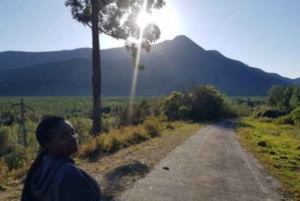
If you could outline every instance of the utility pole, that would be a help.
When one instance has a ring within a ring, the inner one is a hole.
[[[20,106],[21,118],[19,124],[20,124],[19,131],[19,135],[22,131],[23,140],[20,140],[20,143],[24,145],[22,146],[28,147],[27,134],[26,122],[26,118],[25,114],[27,111],[27,109],[34,111],[34,109],[25,104],[23,98],[21,98],[21,103],[11,104],[11,108],[8,110],[11,111],[14,107],[19,106]]]

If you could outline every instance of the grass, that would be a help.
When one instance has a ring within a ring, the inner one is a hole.
[[[266,168],[268,172],[282,182],[283,186],[279,191],[285,196],[294,200],[300,200],[300,129],[291,125],[278,125],[266,120],[262,121],[249,118],[243,118],[237,125],[237,131],[241,137],[240,140],[248,150],[252,151],[255,155]]]
[[[79,166],[93,176],[101,185],[103,189],[103,200],[108,200],[119,195],[125,190],[129,188],[139,179],[145,176],[162,159],[176,147],[181,144],[198,130],[202,125],[183,122],[173,122],[171,123],[165,122],[160,123],[160,135],[156,137],[149,137],[146,128],[142,126],[124,128],[119,131],[113,131],[109,134],[102,135],[107,139],[114,138],[112,141],[119,141],[118,146],[117,150],[104,152],[103,150],[99,152],[96,158],[92,154],[94,160],[90,161],[90,157],[77,157],[75,160]],[[18,183],[14,182],[6,191],[0,193],[0,201],[10,201],[19,200],[22,188],[20,181]],[[132,136],[144,135],[148,138],[146,140],[128,141]],[[83,156],[88,153],[87,148],[83,146],[80,151]],[[121,146],[119,142],[123,140],[128,143]],[[111,140],[107,140],[107,144],[111,144]],[[94,147],[86,146],[93,150]]]

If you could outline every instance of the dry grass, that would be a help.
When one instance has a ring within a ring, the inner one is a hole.
[[[93,159],[104,153],[112,153],[120,149],[136,144],[143,142],[150,139],[154,137],[160,136],[162,130],[167,129],[161,127],[166,123],[159,122],[158,118],[152,117],[146,119],[146,121],[141,125],[124,127],[120,129],[114,129],[105,134],[99,136],[89,142],[84,144],[78,153],[77,157]]]

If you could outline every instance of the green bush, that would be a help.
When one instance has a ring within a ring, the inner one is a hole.
[[[164,114],[163,107],[163,101],[161,100],[156,100],[155,102],[151,104],[151,115],[154,116],[159,116],[163,114]]]
[[[106,133],[110,131],[113,126],[113,121],[109,116],[104,114],[103,116],[102,114],[102,128],[103,132],[107,132]]]
[[[168,123],[166,127],[166,129],[174,130],[176,128],[170,123]]]
[[[0,160],[0,192],[2,187],[3,189],[1,190],[5,190],[5,187],[2,185],[6,185],[6,184],[9,178],[9,173],[8,168],[5,162],[1,157]]]
[[[145,101],[143,101],[137,106],[133,112],[132,116],[131,123],[135,125],[141,124],[145,121],[146,117],[150,115],[151,111],[150,110],[150,106],[147,101],[143,100]]]
[[[290,115],[283,115],[285,116],[281,116],[273,120],[274,123],[279,125],[284,124],[289,124],[293,125],[294,123],[294,122]]]
[[[185,106],[183,105],[179,107],[178,112],[179,119],[186,120],[188,120],[190,118],[191,112],[191,107]]]
[[[172,121],[179,120],[180,118],[179,113],[178,111],[181,106],[184,106],[184,98],[183,94],[182,94],[178,92],[173,92],[171,95],[166,98],[163,104],[164,112],[168,119],[168,120]]]
[[[224,101],[223,97],[222,96],[219,91],[216,90],[213,86],[209,85],[200,85],[202,86],[198,86],[191,91],[192,95],[192,108],[191,115],[193,120],[200,121],[213,120],[220,119],[221,117],[221,111]]]
[[[296,108],[298,109],[293,110],[290,114],[291,118],[296,126],[300,127],[300,107]]]
[[[79,136],[80,142],[83,143],[87,142],[92,139],[90,132],[92,125],[92,120],[88,118],[82,118],[78,117],[80,118],[72,118],[68,119],[72,124],[74,127],[76,131]]]
[[[145,120],[144,125],[146,132],[150,135],[148,136],[155,137],[160,136],[161,134],[160,124],[157,118],[153,117],[149,117]]]
[[[243,116],[247,114],[248,115],[250,114],[249,109],[240,105],[238,105],[232,101],[227,98],[223,102],[220,114],[221,118],[234,118],[239,116]]]
[[[229,110],[229,106],[227,106],[221,93],[211,85],[199,85],[189,91],[182,93],[177,92],[173,92],[170,96],[165,99],[164,103],[164,107],[165,115],[169,118],[167,119],[171,121],[183,119],[184,120],[204,121],[211,120],[215,120],[219,119],[223,117],[222,115],[226,115],[226,117],[231,116],[229,117],[235,116],[233,110]]]
[[[111,113],[110,112],[111,117],[113,117],[117,123],[116,127],[119,127],[129,125],[130,121],[129,123],[128,106],[128,104],[124,104],[125,103],[121,104],[117,104],[112,106]]]
[[[10,133],[9,129],[5,127],[0,127],[0,157],[10,152],[12,147],[12,144],[9,137]]]
[[[23,167],[31,158],[31,154],[29,150],[21,146],[15,146],[14,150],[10,153],[4,156],[5,163],[6,163],[9,170],[16,169]]]
[[[267,142],[263,140],[264,141],[259,141],[257,144],[257,146],[264,147],[268,147],[268,143]]]
[[[296,86],[272,86],[269,91],[268,94],[268,101],[270,105],[276,107],[281,110],[285,110],[289,112],[295,109],[299,106],[300,102],[300,87]]]

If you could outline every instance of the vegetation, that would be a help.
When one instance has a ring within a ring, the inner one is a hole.
[[[0,123],[0,147],[1,167],[7,171],[1,171],[2,185],[7,185],[14,181],[17,181],[23,177],[39,149],[39,147],[35,139],[35,129],[42,116],[51,114],[65,117],[73,124],[79,135],[81,143],[80,151],[74,156],[79,160],[89,159],[94,160],[100,156],[112,154],[121,149],[158,137],[167,130],[174,130],[175,128],[173,121],[183,120],[194,121],[203,121],[216,120],[224,117],[229,114],[234,115],[234,109],[230,109],[229,105],[224,98],[213,86],[204,86],[199,86],[187,92],[175,92],[165,99],[151,98],[137,98],[133,106],[132,116],[128,117],[128,110],[129,102],[128,98],[119,97],[113,98],[108,97],[103,99],[104,107],[102,118],[103,124],[103,129],[106,133],[95,138],[91,137],[92,113],[90,109],[92,105],[92,99],[85,97],[49,97],[45,98],[33,97],[24,99],[25,103],[33,109],[26,112],[26,123],[28,148],[21,147],[22,137],[19,131],[20,113],[17,107],[11,109],[11,104],[18,104],[20,98],[4,98],[0,99],[0,113],[2,121]],[[178,94],[181,98],[179,102],[175,98],[174,94]],[[189,97],[186,100],[181,97]],[[175,108],[173,106],[179,103]]]
[[[235,112],[228,106],[220,92],[216,90],[213,86],[209,85],[199,85],[188,91],[180,93],[181,92],[174,92],[168,97],[166,99],[163,106],[167,117],[170,121],[178,120],[182,120],[205,121],[218,120],[222,118],[232,117],[236,116]]]
[[[129,188],[139,179],[145,176],[145,174],[151,170],[161,159],[165,158],[168,153],[181,144],[198,130],[201,128],[202,124],[191,124],[183,121],[171,122],[161,123],[161,135],[138,144],[134,144],[111,154],[107,153],[103,154],[99,158],[87,157],[90,159],[95,159],[91,161],[75,157],[76,163],[100,182],[103,189],[104,200],[111,200],[111,198],[119,196],[121,192]],[[17,186],[17,182],[16,184],[5,187],[6,191],[4,192],[0,192],[0,200],[11,201],[19,200],[20,195],[22,188],[21,184]],[[1,172],[6,170],[0,169]],[[80,149],[81,152],[84,149]],[[103,136],[108,134],[104,134]]]
[[[271,88],[269,97],[241,97],[229,98],[225,97],[211,85],[201,85],[182,92],[175,92],[164,98],[137,98],[133,106],[132,118],[128,116],[129,98],[119,97],[113,98],[107,97],[103,99],[103,113],[102,117],[104,134],[95,138],[91,137],[92,113],[92,99],[85,97],[52,97],[42,98],[36,97],[26,98],[25,103],[35,110],[26,112],[28,136],[29,148],[20,147],[19,121],[20,117],[18,107],[10,110],[11,104],[18,103],[20,98],[0,98],[0,113],[1,117],[0,128],[0,167],[1,189],[3,190],[22,179],[39,148],[34,133],[36,126],[43,115],[50,114],[59,115],[65,117],[74,125],[80,136],[81,148],[75,156],[76,161],[89,160],[97,161],[105,156],[110,156],[120,150],[159,138],[165,133],[176,131],[178,127],[178,121],[186,121],[185,125],[195,122],[211,121],[239,116],[243,118],[237,123],[237,130],[245,147],[254,152],[256,156],[266,167],[268,171],[283,183],[282,194],[300,200],[300,177],[299,173],[300,161],[299,133],[300,129],[300,107],[297,96],[297,87]],[[280,99],[274,97],[279,92],[286,91]]]
[[[247,149],[251,150],[267,169],[269,172],[283,183],[283,188],[280,190],[285,196],[294,200],[300,200],[300,150],[300,97],[300,88],[293,86],[273,86],[269,91],[269,96],[267,97],[267,101],[257,105],[251,111],[248,116],[240,120],[237,125],[237,131],[241,136],[241,140]]]
[[[135,118],[138,126],[131,126],[127,127],[130,123],[120,121],[125,114],[126,108],[128,104],[128,99],[123,97],[111,98],[104,98],[104,106],[112,112],[103,115],[104,127],[106,134],[92,141],[91,132],[91,127],[92,123],[90,110],[92,103],[91,99],[86,97],[37,97],[25,98],[25,103],[35,110],[27,110],[26,115],[27,139],[30,147],[26,148],[20,145],[22,140],[19,123],[21,118],[20,112],[20,108],[14,107],[12,110],[11,105],[21,102],[19,97],[12,98],[0,98],[0,114],[1,118],[0,125],[0,161],[1,169],[0,174],[2,187],[9,184],[22,178],[28,169],[37,152],[39,147],[35,138],[35,129],[42,116],[47,115],[57,115],[62,116],[69,120],[75,127],[80,137],[82,147],[77,156],[79,158],[89,158],[101,153],[110,153],[124,147],[150,139],[153,133],[148,134],[148,128],[142,124],[146,117],[151,115],[151,105],[156,105],[156,99],[150,97],[146,100],[142,98],[138,98],[135,103]],[[155,126],[158,126],[150,123],[150,130],[159,131]],[[141,108],[146,108],[146,113]],[[97,144],[92,143],[97,141]],[[154,115],[152,118],[155,119]],[[117,109],[122,108],[122,110]]]
[[[300,200],[300,134],[300,129],[292,125],[279,125],[270,121],[262,121],[262,119],[244,118],[237,125],[237,131],[241,137],[240,139],[247,149],[251,150],[260,161],[266,167],[269,172],[283,183],[283,189],[280,190],[285,196],[294,198],[294,200]]]
[[[137,21],[138,16],[142,14],[142,12],[151,13],[153,9],[159,9],[164,6],[165,2],[162,0],[156,1],[152,0],[146,2],[138,0],[107,1],[105,0],[66,0],[65,4],[71,8],[72,17],[79,22],[91,28],[92,32],[92,41],[93,45],[92,56],[92,70],[93,77],[92,81],[93,89],[93,119],[92,134],[95,136],[99,134],[102,130],[101,107],[101,68],[100,45],[99,34],[103,33],[114,38],[119,39],[127,40],[130,38],[139,39],[141,43],[140,47],[149,51],[150,49],[150,44],[156,41],[160,36],[160,32],[159,27],[153,24],[149,24],[145,27],[138,26]],[[137,51],[141,48],[137,48],[136,44],[132,43],[127,46],[132,52],[134,58],[136,59]]]
[[[280,110],[284,110],[289,112],[297,108],[300,104],[300,87],[292,86],[272,86],[270,90],[269,91],[269,95],[268,100],[270,105],[279,109]]]

